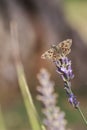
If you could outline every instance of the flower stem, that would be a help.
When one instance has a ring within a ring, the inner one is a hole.
[[[77,108],[79,112],[85,123],[87,126],[87,121],[79,105],[78,108]]]
[[[0,107],[0,130],[6,130],[5,122],[4,121],[3,114],[1,109],[1,105]]]
[[[17,74],[19,86],[23,97],[26,109],[29,120],[29,121],[31,124],[32,130],[45,130],[45,127],[42,125],[37,112],[33,102],[29,88],[26,81],[24,72],[23,67],[21,63],[17,64],[16,65]]]
[[[42,124],[42,123],[39,118],[39,116],[36,109],[33,101],[32,98],[28,85],[26,79],[23,66],[21,62],[21,60],[19,52],[19,48],[18,44],[19,46],[18,37],[18,31],[17,24],[14,22],[12,22],[11,25],[11,34],[12,50],[13,58],[15,65],[17,74],[18,82],[21,92],[24,102],[27,113],[29,120],[29,122],[31,126],[32,130],[45,130],[45,128]]]

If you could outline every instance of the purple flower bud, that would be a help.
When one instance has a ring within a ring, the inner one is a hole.
[[[60,60],[56,61],[55,62],[57,68],[57,72],[60,74],[62,74],[62,77],[65,82],[65,78],[67,80],[70,80],[74,78],[74,74],[72,72],[71,63],[70,59],[69,61],[67,57],[62,57]]]
[[[69,102],[74,106],[72,107],[78,108],[79,104],[79,103],[76,98],[76,95],[75,97],[73,93],[72,93],[69,98]]]

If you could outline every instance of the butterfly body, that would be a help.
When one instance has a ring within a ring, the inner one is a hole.
[[[70,48],[72,44],[72,40],[70,39],[66,39],[68,40],[65,40],[61,42],[56,46],[57,45],[52,45],[52,46],[49,50],[42,54],[41,58],[43,59],[47,59],[55,61],[56,60],[58,60],[67,55],[71,52],[71,49]]]

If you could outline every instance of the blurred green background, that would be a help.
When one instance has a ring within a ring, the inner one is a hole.
[[[53,44],[57,44],[62,41],[70,37],[73,41],[72,47],[72,51],[69,57],[72,61],[72,66],[75,77],[72,81],[72,88],[80,103],[82,110],[85,114],[87,119],[87,35],[87,0],[30,0],[12,0],[14,1],[8,0],[0,0],[0,101],[3,118],[7,130],[29,130],[30,126],[28,122],[28,119],[24,104],[18,84],[17,77],[12,55],[12,50],[10,38],[10,24],[11,20],[16,21],[18,25],[18,36],[20,51],[21,60],[23,64],[26,76],[27,81],[36,107],[39,114],[42,118],[41,110],[42,106],[36,99],[37,92],[36,88],[39,83],[36,76],[40,69],[40,68],[44,67],[48,69],[52,76],[52,80],[54,80],[55,84],[55,89],[59,96],[58,100],[58,104],[61,108],[66,114],[66,118],[68,122],[68,127],[74,130],[85,130],[87,129],[79,113],[75,109],[71,107],[67,100],[65,92],[63,88],[63,82],[60,77],[56,73],[54,65],[48,61],[45,61],[40,58],[41,54],[46,50]]]

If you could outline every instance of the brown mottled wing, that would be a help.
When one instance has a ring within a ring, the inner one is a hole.
[[[44,59],[52,60],[56,60],[61,58],[61,55],[58,50],[60,49],[55,46],[55,47],[56,48],[52,47],[47,51],[41,55],[41,58]]]
[[[61,55],[65,55],[65,56],[69,54],[71,51],[70,46],[71,48],[72,42],[72,40],[70,39],[66,39],[68,40],[65,40],[57,45],[57,48],[59,48],[59,50],[61,54]]]
[[[40,58],[44,59],[48,59],[52,60],[53,58],[54,50],[55,49],[51,48],[40,56],[42,57]]]

